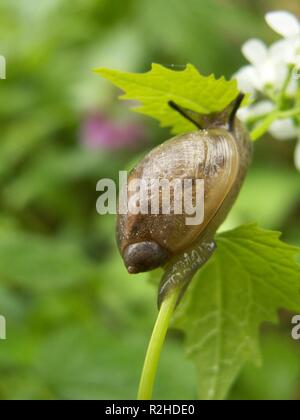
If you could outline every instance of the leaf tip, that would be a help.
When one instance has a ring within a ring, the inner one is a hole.
[[[97,68],[93,68],[92,71],[93,73],[102,74],[104,72],[105,68],[101,67],[99,68],[98,66]]]

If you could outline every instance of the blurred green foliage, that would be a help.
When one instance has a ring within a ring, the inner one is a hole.
[[[0,6],[0,53],[7,58],[7,81],[0,80],[1,107],[0,176],[0,313],[7,318],[7,341],[0,341],[0,399],[43,399],[134,398],[147,342],[156,313],[155,291],[147,281],[147,276],[128,277],[117,252],[114,237],[114,217],[96,215],[96,182],[102,177],[117,178],[118,170],[127,167],[138,155],[169,137],[168,131],[159,129],[157,123],[130,114],[127,107],[116,102],[117,91],[90,70],[102,66],[131,71],[147,71],[152,62],[180,66],[191,61],[202,73],[230,76],[243,62],[239,47],[245,40],[254,36],[270,41],[273,36],[264,25],[263,14],[268,9],[287,8],[300,15],[298,0],[281,1],[179,0],[75,0],[71,2],[67,0],[2,0]],[[300,208],[299,187],[300,176],[293,167],[293,144],[267,138],[256,144],[255,162],[239,200],[224,228],[232,227],[245,222],[257,221],[264,227],[282,230],[286,240],[300,245]],[[299,398],[300,370],[299,345],[289,339],[291,316],[283,317],[281,328],[274,333],[264,329],[263,347],[266,362],[262,370],[247,367],[233,391],[232,398]],[[126,148],[110,152],[100,147],[96,150],[88,149],[81,140],[81,128],[90,112],[99,111],[116,121],[144,121],[148,140],[133,150]],[[183,337],[172,331],[163,355],[155,394],[156,398],[195,398],[195,374],[190,363],[185,360],[181,343]]]

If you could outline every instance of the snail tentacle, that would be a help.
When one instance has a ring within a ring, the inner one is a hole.
[[[212,127],[226,127],[230,132],[234,132],[234,124],[236,119],[236,115],[242,103],[245,96],[243,93],[240,93],[225,109],[220,112],[214,112],[207,114],[202,114],[187,108],[180,106],[173,101],[169,101],[169,105],[172,109],[176,111],[186,119],[191,122],[199,129],[206,129]]]
[[[229,116],[228,123],[228,127],[230,132],[233,132],[234,130],[234,125],[237,113],[245,97],[245,95],[241,93],[240,93],[232,104],[233,106],[232,110]]]
[[[198,114],[197,113],[179,106],[173,101],[169,101],[169,103],[168,103],[170,107],[181,115],[186,119],[192,123],[199,129],[203,129],[202,125],[199,122]]]

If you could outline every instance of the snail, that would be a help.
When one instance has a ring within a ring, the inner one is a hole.
[[[158,302],[159,306],[168,292],[174,287],[181,287],[183,293],[196,272],[209,260],[217,247],[214,239],[216,232],[227,216],[239,193],[252,159],[252,144],[246,129],[236,116],[244,96],[241,94],[221,112],[202,115],[182,107],[171,101],[169,106],[195,125],[197,131],[178,136],[167,141],[152,150],[130,173],[129,180],[151,178],[171,180],[176,177],[182,179],[204,179],[204,221],[198,225],[189,225],[185,224],[186,214],[119,214],[117,222],[117,242],[126,267],[131,274],[149,271],[162,266],[165,270],[159,289]],[[128,199],[132,193],[128,190]]]

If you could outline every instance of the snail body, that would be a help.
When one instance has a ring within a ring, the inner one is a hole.
[[[151,270],[163,266],[165,270],[160,289],[159,298],[160,303],[171,287],[179,285],[184,289],[198,269],[210,258],[216,247],[214,240],[215,233],[225,219],[237,197],[251,161],[252,151],[251,142],[246,130],[235,115],[243,97],[240,96],[221,113],[202,116],[171,103],[171,107],[196,124],[200,129],[194,132],[178,136],[162,144],[150,152],[130,173],[129,179],[166,179],[170,182],[174,179],[204,180],[204,222],[197,225],[187,225],[185,211],[181,214],[119,214],[117,224],[117,235],[118,245],[129,273],[137,273]],[[192,194],[196,193],[194,184]],[[132,194],[129,190],[128,200]]]

